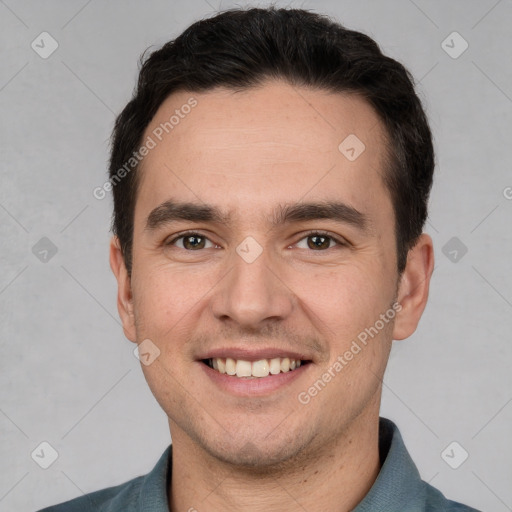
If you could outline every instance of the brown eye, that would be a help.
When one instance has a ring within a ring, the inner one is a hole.
[[[185,249],[195,250],[196,249],[200,249],[204,248],[205,244],[205,238],[203,237],[192,235],[188,235],[190,236],[185,236],[183,239],[183,245]]]
[[[346,245],[341,241],[332,236],[322,232],[310,232],[308,235],[303,237],[297,244],[298,247],[302,249],[309,249],[315,251],[324,251],[332,248],[336,246],[341,246]]]
[[[189,233],[178,236],[166,244],[170,246],[177,246],[177,247],[188,251],[192,251],[207,248],[207,243],[211,244],[210,247],[214,247],[212,243],[208,238],[197,233]]]
[[[327,236],[321,235],[313,235],[307,237],[308,241],[308,247],[314,250],[324,249],[328,249],[330,246],[331,238]]]

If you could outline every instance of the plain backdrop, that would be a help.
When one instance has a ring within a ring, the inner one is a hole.
[[[7,1],[0,1],[0,156],[1,168],[0,205],[0,510],[27,512],[125,481],[150,470],[170,440],[166,418],[147,387],[131,343],[124,338],[116,308],[116,283],[108,265],[111,198],[95,199],[93,189],[105,183],[109,138],[115,116],[130,98],[137,74],[139,56],[149,46],[156,48],[177,35],[193,21],[230,7],[267,4],[212,0],[166,1]],[[512,158],[511,154],[512,90],[512,4],[511,0],[453,1],[397,0],[277,1],[280,6],[302,7],[331,15],[343,24],[373,36],[387,54],[403,62],[414,75],[435,135],[437,166],[426,230],[435,241],[436,261],[429,304],[416,333],[406,341],[395,342],[384,383],[382,414],[396,422],[423,478],[452,498],[486,511],[512,511],[512,346],[510,333],[512,326]],[[47,470],[40,467],[41,459],[52,455],[48,442],[59,456]],[[468,458],[454,470],[447,462],[459,464],[467,451]]]

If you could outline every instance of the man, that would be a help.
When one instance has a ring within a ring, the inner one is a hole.
[[[402,65],[382,54],[373,39],[307,11],[270,8],[227,11],[197,23],[149,57],[142,66],[135,94],[118,118],[114,130],[108,187],[96,191],[113,190],[114,212],[110,262],[118,283],[118,307],[126,337],[137,344],[146,381],[168,417],[172,443],[149,474],[113,488],[99,490],[46,511],[323,511],[458,511],[475,509],[450,501],[420,478],[394,423],[379,416],[382,381],[393,339],[406,339],[416,328],[426,304],[433,265],[432,239],[423,232],[434,165],[431,132],[410,76]]]

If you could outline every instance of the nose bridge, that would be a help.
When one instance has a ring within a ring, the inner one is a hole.
[[[293,303],[292,294],[277,276],[278,270],[269,249],[264,249],[251,237],[247,237],[231,254],[229,271],[212,300],[212,309],[215,316],[220,319],[228,317],[237,323],[254,326],[263,321],[270,318],[276,319],[285,317],[291,312]]]

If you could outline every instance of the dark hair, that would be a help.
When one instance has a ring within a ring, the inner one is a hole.
[[[373,107],[386,128],[388,140],[384,181],[389,191],[394,208],[398,266],[399,274],[405,267],[408,252],[421,234],[427,215],[427,205],[433,177],[434,155],[431,132],[419,98],[415,92],[412,76],[402,64],[383,54],[375,41],[360,32],[349,30],[324,16],[303,9],[268,8],[232,9],[220,13],[211,18],[195,22],[180,35],[146,58],[142,56],[138,83],[131,100],[117,118],[113,132],[109,174],[114,196],[113,233],[118,236],[127,269],[131,275],[134,214],[138,182],[137,164],[129,159],[139,149],[146,128],[162,103],[170,94],[178,91],[203,92],[222,86],[236,90],[258,85],[267,79],[281,79],[291,84],[336,92],[345,92],[359,94]],[[119,171],[129,160],[133,164],[132,172],[122,173],[122,180]]]

